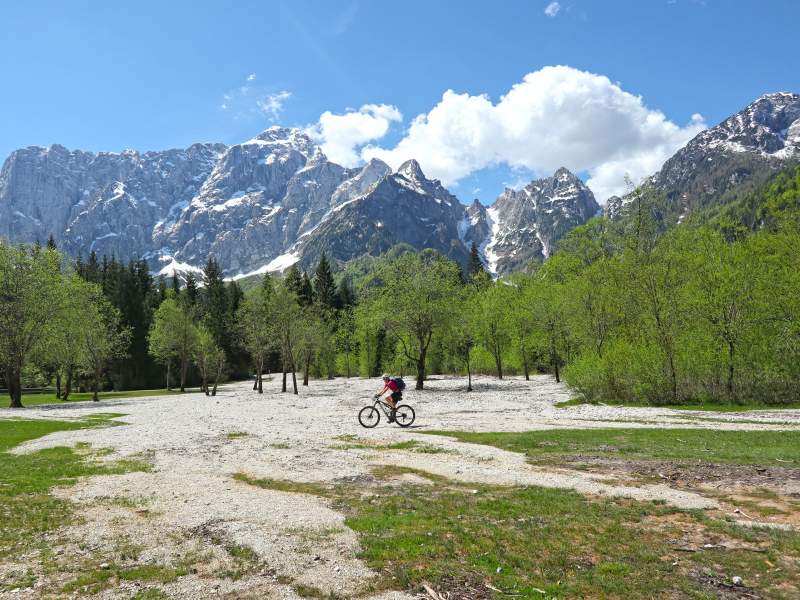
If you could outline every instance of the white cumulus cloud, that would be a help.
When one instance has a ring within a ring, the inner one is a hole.
[[[282,112],[284,103],[292,96],[291,92],[285,90],[268,94],[264,98],[256,100],[256,104],[261,112],[268,116],[269,120],[273,122],[276,121]]]
[[[561,6],[559,2],[553,1],[548,4],[544,10],[544,14],[549,17],[554,17],[560,12]]]
[[[381,138],[386,135],[392,123],[402,121],[402,114],[396,107],[384,104],[366,104],[355,110],[350,110],[342,114],[335,114],[329,111],[324,112],[317,123],[307,128],[308,133],[321,144],[322,150],[330,160],[347,167],[356,166],[361,160],[358,149],[365,144]]]
[[[661,112],[648,108],[640,97],[625,91],[606,77],[565,66],[550,66],[528,74],[495,103],[488,96],[446,91],[439,102],[427,113],[416,116],[404,136],[392,149],[370,144],[359,151],[363,161],[376,156],[395,168],[409,158],[417,158],[426,174],[441,179],[448,186],[485,167],[504,164],[516,169],[528,169],[540,174],[549,174],[562,165],[575,172],[589,172],[588,184],[601,203],[611,195],[625,192],[624,177],[627,174],[636,182],[658,170],[665,160],[706,126],[701,115],[694,115],[690,123],[679,127]],[[318,127],[326,140],[334,139],[336,155],[347,157],[347,164],[353,164],[358,157],[357,145],[381,138],[391,120],[399,120],[399,111],[393,107],[398,119],[383,118],[364,110],[344,115],[323,114]]]
[[[254,73],[252,73],[248,75],[246,79],[249,82],[251,82],[255,80],[256,78],[256,74]]]

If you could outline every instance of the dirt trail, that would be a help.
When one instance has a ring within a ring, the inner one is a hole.
[[[298,396],[279,393],[279,381],[268,382],[263,396],[253,393],[248,384],[227,385],[215,399],[196,394],[28,409],[23,412],[0,411],[0,417],[79,418],[95,412],[124,412],[126,426],[55,433],[17,448],[18,452],[81,442],[115,451],[111,458],[145,454],[153,464],[153,472],[91,478],[57,493],[79,504],[87,523],[67,533],[76,542],[90,540],[96,549],[111,548],[118,538],[134,531],[139,544],[168,557],[185,553],[184,545],[193,539],[212,554],[222,545],[239,544],[253,549],[263,567],[259,574],[234,581],[209,575],[193,574],[161,587],[173,597],[191,598],[250,592],[259,597],[295,598],[298,584],[341,594],[360,594],[376,576],[357,558],[358,539],[344,524],[343,517],[316,496],[264,490],[233,480],[233,473],[298,481],[331,482],[367,476],[376,465],[391,464],[412,467],[467,482],[537,485],[646,500],[663,500],[683,508],[718,508],[717,499],[665,484],[613,485],[601,475],[567,469],[532,467],[520,454],[419,433],[426,430],[511,431],[568,427],[688,427],[738,429],[800,429],[800,416],[791,411],[767,411],[745,415],[689,414],[667,409],[584,406],[556,409],[553,404],[570,398],[568,390],[546,375],[530,380],[477,378],[476,391],[465,395],[461,379],[435,378],[424,392],[407,391],[406,398],[417,410],[417,424],[407,431],[383,422],[373,431],[361,428],[355,416],[378,386],[375,380],[315,381]],[[441,450],[437,453],[379,449],[383,445],[412,439]],[[128,518],[111,518],[122,509],[108,510],[108,499],[133,498],[138,507],[128,509]],[[109,597],[129,597],[134,588],[123,586],[103,594]],[[404,594],[392,592],[379,598],[407,598]],[[34,589],[13,597],[37,597]]]

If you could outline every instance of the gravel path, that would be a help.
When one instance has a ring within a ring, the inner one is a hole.
[[[800,414],[793,411],[767,411],[737,415],[652,408],[627,408],[583,405],[558,410],[553,403],[569,399],[569,391],[548,376],[536,376],[532,380],[476,378],[474,393],[463,393],[463,379],[434,378],[423,392],[406,391],[406,400],[416,408],[418,422],[407,431],[383,422],[372,431],[361,428],[355,416],[378,386],[378,380],[346,379],[315,381],[298,396],[280,394],[278,378],[266,384],[263,396],[252,392],[250,383],[226,385],[214,399],[194,394],[33,408],[22,411],[0,411],[0,417],[78,418],[97,412],[124,412],[126,426],[55,433],[16,448],[18,452],[88,441],[95,448],[114,448],[113,458],[144,454],[154,463],[153,472],[91,478],[58,493],[81,505],[87,522],[71,534],[102,545],[126,531],[125,519],[110,519],[108,510],[92,509],[103,498],[134,497],[146,504],[148,517],[135,531],[142,545],[162,549],[166,554],[180,552],[180,542],[169,542],[164,532],[190,532],[205,539],[250,546],[269,568],[259,577],[231,581],[191,575],[162,588],[173,597],[191,598],[255,592],[257,597],[298,598],[292,587],[301,584],[344,594],[358,593],[375,575],[357,558],[358,542],[355,534],[344,526],[342,516],[317,497],[260,489],[231,479],[237,471],[256,477],[325,482],[359,478],[379,464],[405,465],[467,482],[536,485],[649,500],[660,499],[684,508],[714,508],[716,501],[662,484],[637,487],[608,485],[600,476],[573,470],[536,468],[525,463],[524,456],[490,447],[461,443],[449,438],[420,435],[422,430],[515,431],[555,428],[628,427],[688,427],[738,429],[800,429]],[[359,443],[382,444],[414,439],[446,450],[440,453],[351,448],[342,436],[357,436]],[[130,597],[133,587],[108,591],[107,597]],[[404,594],[392,592],[379,598],[408,598]]]

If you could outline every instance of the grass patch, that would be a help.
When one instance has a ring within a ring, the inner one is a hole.
[[[586,404],[590,403],[580,398],[573,398],[568,400],[554,403],[554,406],[558,408],[564,408]]]
[[[234,543],[224,544],[224,548],[233,560],[232,565],[218,573],[220,577],[236,581],[255,570],[259,563],[259,558],[256,552],[250,547],[245,545]]]
[[[67,421],[4,419],[0,420],[0,518],[0,557],[22,554],[28,548],[40,543],[43,535],[71,522],[74,509],[70,503],[52,496],[49,492],[53,487],[73,484],[80,477],[105,474],[118,474],[150,468],[147,463],[134,459],[106,462],[95,460],[96,454],[86,446],[79,449],[62,447],[50,448],[22,455],[12,454],[8,450],[21,443],[58,431],[67,431],[113,424],[109,415],[95,416],[79,421]]]
[[[447,484],[451,481],[448,478],[415,468],[397,465],[380,465],[372,468],[371,473],[378,479],[384,481],[400,478],[405,475],[413,475],[436,483]]]
[[[271,443],[268,447],[275,449],[281,449],[285,450],[287,449],[291,449],[290,445],[286,443]]]
[[[649,460],[687,460],[719,463],[785,466],[789,463],[796,464],[800,453],[800,431],[731,431],[704,429],[663,429],[647,428],[621,429],[571,429],[508,433],[432,432],[427,433],[452,437],[464,442],[491,445],[507,450],[524,453],[534,462],[558,460],[559,456],[576,455]]]
[[[226,437],[227,439],[232,440],[238,439],[246,437],[250,435],[248,432],[238,431],[227,432]]]
[[[454,453],[450,450],[420,442],[416,440],[409,440],[387,444],[384,444],[366,439],[360,439],[352,435],[346,435],[335,437],[344,443],[331,446],[332,449],[339,450],[346,450],[357,449],[383,451],[400,450],[404,450],[427,454]]]
[[[709,518],[699,511],[683,511],[662,503],[590,498],[574,492],[534,487],[471,486],[412,469],[387,466],[381,475],[386,479],[412,473],[433,482],[423,485],[408,483],[399,488],[378,482],[378,487],[334,486],[323,493],[335,509],[346,514],[345,524],[360,535],[360,558],[382,575],[368,583],[365,594],[391,588],[422,592],[424,583],[454,598],[569,598],[582,597],[635,598],[675,597],[712,598],[732,587],[731,576],[742,576],[748,591],[775,597],[788,597],[800,592],[800,534],[762,529],[752,530]],[[327,598],[324,591],[296,584],[295,591],[303,597]]]
[[[139,581],[160,583],[164,584],[173,582],[178,578],[185,575],[190,571],[184,566],[167,566],[150,564],[124,568],[114,565],[110,565],[106,568],[95,569],[86,572],[64,585],[61,591],[65,593],[78,592],[82,594],[95,594],[110,586],[113,581]]]
[[[171,395],[179,395],[183,393],[177,390],[156,389],[154,390],[139,390],[117,391],[99,392],[99,399],[104,400],[149,397]],[[22,397],[22,404],[27,407],[40,405],[61,404],[66,402],[58,398],[54,394],[24,394]],[[93,401],[93,392],[72,392],[69,397],[67,403]],[[187,390],[186,394],[193,391],[199,391],[199,388],[195,390]]]
[[[344,600],[343,597],[331,591],[331,592],[326,593],[316,587],[303,584],[294,584],[293,588],[297,595],[304,598],[311,598],[327,600]]]
[[[233,474],[233,478],[238,481],[266,489],[284,492],[300,493],[325,497],[330,495],[331,489],[322,484],[311,482],[298,482],[268,478],[253,478],[242,472]]]
[[[169,598],[169,596],[161,590],[157,588],[149,588],[136,593],[130,600],[165,600]]]

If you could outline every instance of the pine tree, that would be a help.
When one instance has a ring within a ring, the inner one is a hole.
[[[165,279],[163,275],[159,275],[158,282],[158,305],[165,300],[167,296],[167,287]]]
[[[187,303],[188,307],[194,307],[197,302],[198,291],[196,277],[193,272],[189,272],[186,277],[185,294],[185,300]]]
[[[203,274],[203,318],[217,345],[226,351],[230,351],[229,337],[227,333],[228,329],[228,295],[219,265],[213,256],[209,256]]]
[[[57,250],[57,246],[54,238],[52,233],[51,233],[48,239],[47,246],[48,249],[53,250]]]
[[[478,248],[474,240],[471,245],[468,269],[468,276],[469,280],[473,280],[480,274],[486,272],[479,254]]]
[[[336,294],[336,307],[339,309],[350,307],[356,304],[355,294],[347,277],[343,277],[339,283]]]
[[[86,279],[86,266],[83,262],[83,260],[80,254],[77,255],[75,266],[75,271],[78,276],[83,279]]]
[[[180,281],[176,272],[174,270],[171,280],[171,287],[173,291],[176,298],[180,296]]]
[[[296,264],[290,267],[286,273],[285,280],[285,284],[288,290],[295,294],[299,299],[303,292],[303,276]]]
[[[85,267],[85,274],[84,278],[88,281],[94,283],[101,283],[102,278],[101,275],[101,268],[95,251],[92,249]],[[104,256],[103,261],[103,272],[105,269],[107,260]]]
[[[321,257],[315,273],[314,282],[314,300],[321,306],[327,308],[335,308],[336,302],[336,287],[330,265],[324,252]]]
[[[238,283],[232,280],[228,284],[228,292],[229,314],[234,315],[240,306],[244,297],[244,293]]]
[[[307,272],[304,271],[302,275],[302,283],[301,292],[298,298],[298,300],[301,306],[308,306],[312,304],[314,299],[314,292],[312,284]]]

